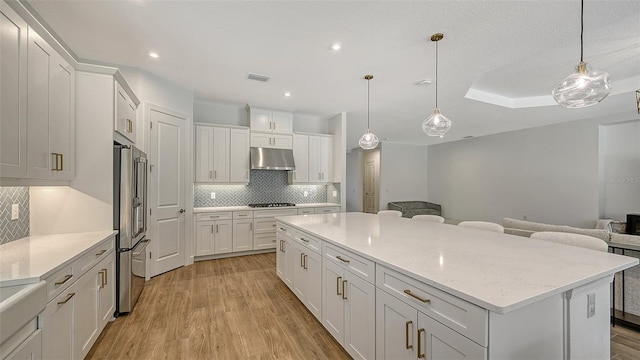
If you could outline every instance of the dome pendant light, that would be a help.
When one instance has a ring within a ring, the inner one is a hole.
[[[609,95],[611,88],[608,73],[604,71],[593,69],[588,64],[583,61],[583,34],[584,12],[584,0],[581,0],[581,32],[580,37],[581,53],[580,62],[576,67],[574,72],[565,78],[553,89],[552,94],[556,102],[560,105],[567,108],[579,108],[591,106],[600,102]]]
[[[439,136],[441,139],[451,127],[453,122],[443,115],[442,115],[438,107],[438,41],[442,40],[444,36],[442,33],[436,33],[431,36],[431,41],[436,42],[436,47],[435,88],[435,108],[430,116],[422,122],[422,130],[430,136]]]
[[[361,148],[366,150],[375,149],[379,143],[377,136],[371,132],[370,128],[369,109],[369,84],[371,79],[373,79],[373,75],[365,75],[364,77],[367,81],[367,124],[367,128],[365,132],[362,136],[359,141],[359,145]]]

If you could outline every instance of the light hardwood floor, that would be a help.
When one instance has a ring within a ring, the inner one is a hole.
[[[88,355],[87,359],[326,359],[351,359],[348,355],[275,274],[275,253],[199,262],[158,276],[148,282],[133,312],[108,324]],[[616,325],[612,330],[611,360],[640,360],[640,333]]]

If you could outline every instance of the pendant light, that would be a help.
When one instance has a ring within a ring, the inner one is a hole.
[[[359,145],[361,148],[366,150],[375,149],[379,143],[377,136],[371,132],[370,127],[370,122],[369,99],[369,92],[370,92],[369,88],[370,80],[373,79],[373,75],[365,75],[364,77],[367,81],[367,128],[365,132],[362,136],[359,141]]]
[[[552,94],[556,102],[560,105],[567,108],[579,108],[591,106],[600,102],[609,95],[611,88],[608,73],[597,69],[591,69],[589,65],[583,61],[583,34],[584,12],[584,0],[581,0],[581,24],[580,43],[581,49],[580,62],[576,67],[574,72],[565,78],[553,89]]]
[[[438,41],[442,40],[444,36],[442,33],[436,33],[431,36],[431,41],[436,42],[435,81],[435,108],[430,116],[422,122],[422,130],[430,136],[439,136],[441,139],[451,127],[452,123],[450,120],[441,113],[438,107]]]

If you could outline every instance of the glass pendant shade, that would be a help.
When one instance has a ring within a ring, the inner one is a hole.
[[[591,106],[600,102],[609,95],[611,88],[608,72],[593,69],[586,63],[581,61],[576,67],[574,72],[565,78],[553,89],[552,94],[556,102],[560,105],[566,108],[579,108]]]
[[[360,139],[359,142],[359,146],[363,149],[367,150],[374,149],[378,146],[379,142],[379,140],[377,136],[373,133],[372,133],[370,129],[367,129]]]
[[[437,108],[435,108],[432,114],[428,118],[423,121],[422,126],[423,131],[430,136],[436,136],[443,137],[446,132],[452,127],[452,122],[448,118],[441,114],[440,110]]]

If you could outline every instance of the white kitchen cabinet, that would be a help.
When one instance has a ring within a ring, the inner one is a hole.
[[[276,238],[275,233],[265,233],[261,234],[255,234],[253,238],[253,250],[272,249],[276,247]]]
[[[253,238],[253,219],[249,219],[237,220],[233,219],[233,252],[236,252],[253,250]]]
[[[196,255],[199,256],[219,254],[230,253],[233,249],[232,227],[234,223],[227,216],[228,213],[222,213],[222,215],[213,215],[222,218],[219,220],[211,221],[196,221]]]
[[[48,44],[30,27],[28,34],[27,89],[27,176],[31,178],[65,180],[73,179],[74,171],[75,147],[74,143],[75,123],[74,117],[75,105],[75,70]]]
[[[314,209],[314,213],[317,214],[321,214],[336,213],[340,212],[340,207],[338,206],[333,207],[329,206],[331,207],[319,207]]]
[[[251,132],[255,131],[273,133],[292,134],[293,130],[293,117],[292,113],[265,109],[254,108],[250,108],[249,112]]]
[[[74,332],[73,329],[74,318],[75,296],[77,292],[77,287],[74,284],[65,291],[49,302],[46,308],[39,317],[40,326],[43,330],[43,350],[47,358],[56,359],[73,359]]]
[[[215,221],[197,221],[196,224],[196,256],[213,255],[214,253],[214,241],[215,235],[214,236],[215,227],[214,229]]]
[[[9,177],[24,178],[27,174],[27,81],[27,23],[5,2],[0,2],[0,43],[2,47],[0,54],[0,171],[1,177]]]
[[[309,138],[307,135],[295,134],[293,136],[293,154],[295,165],[295,170],[289,172],[289,183],[307,183],[309,180]]]
[[[248,129],[236,129],[232,128],[230,131],[230,164],[229,181],[233,183],[237,182],[244,183],[249,183],[250,155],[250,138]]]
[[[293,277],[294,255],[292,241],[288,236],[278,232],[277,236],[278,246],[276,256],[276,265],[277,274],[284,283],[291,289],[293,285]]]
[[[214,250],[215,254],[222,254],[232,252],[233,248],[232,227],[232,220],[219,220],[221,221],[216,221],[214,226],[215,230],[214,235]]]
[[[276,248],[276,223],[275,216],[284,216],[297,215],[297,209],[270,209],[268,210],[260,210],[254,211],[254,250],[260,250]]]
[[[207,125],[197,125],[195,133],[195,181],[199,183],[248,183],[249,179],[249,147],[248,130],[245,128],[238,129],[234,128],[216,127]]]
[[[114,130],[125,137],[134,144],[136,141],[136,112],[137,106],[122,86],[122,85],[115,80],[115,96],[116,100],[115,105],[115,109]]]
[[[321,255],[313,251],[308,247],[295,241],[293,247],[293,259],[295,262],[293,268],[293,282],[292,289],[294,293],[305,305],[316,318],[321,322],[322,310],[322,280]]]
[[[309,141],[308,162],[308,181],[312,183],[321,183],[332,182],[332,160],[333,156],[332,148],[333,140],[332,136],[311,136],[310,134],[308,141]]]
[[[293,135],[274,134],[251,131],[251,147],[275,148],[282,149],[292,149],[293,145]]]
[[[35,360],[42,359],[42,331],[39,329],[32,334],[11,353],[3,360]]]

